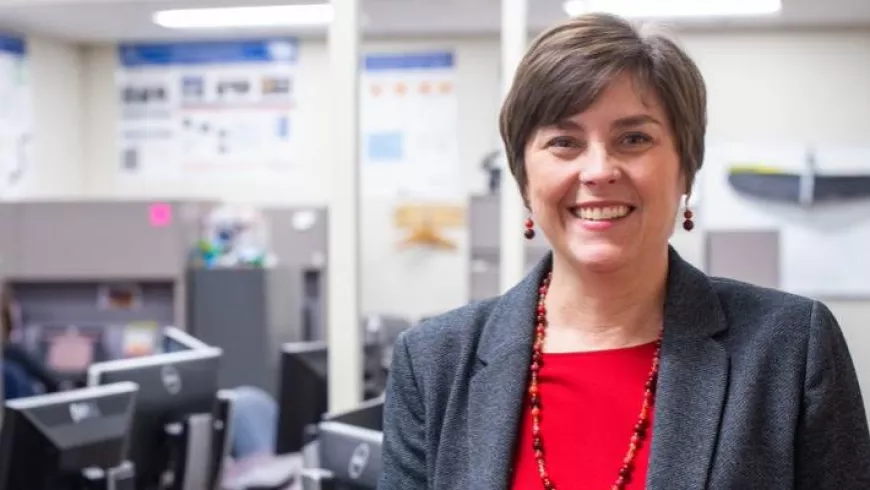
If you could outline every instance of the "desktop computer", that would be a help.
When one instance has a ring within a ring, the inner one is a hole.
[[[7,490],[132,490],[133,468],[125,459],[129,432],[137,390],[134,383],[117,383],[94,388],[89,388],[13,400],[6,403],[0,440],[0,488]]]
[[[72,388],[85,386],[87,369],[92,364],[130,358],[149,356],[171,350],[187,350],[195,347],[187,345],[187,339],[177,341],[175,337],[185,334],[171,327],[162,328],[154,322],[133,322],[125,324],[75,323],[55,323],[29,324],[20,329],[15,342],[35,360],[40,361],[42,366],[61,384],[61,388]]]
[[[327,414],[318,427],[319,464],[321,468],[331,472],[335,488],[343,490],[375,489],[382,469],[382,452],[383,434],[382,430],[383,408],[383,399],[376,399],[365,402],[358,407],[343,413]]]
[[[328,345],[324,341],[287,343],[282,346],[279,394],[279,416],[276,449],[277,454],[295,453],[302,450],[306,443],[306,427],[320,423],[323,416],[328,410]],[[379,396],[384,388],[386,376],[382,362],[382,347],[377,343],[370,343],[365,345],[364,358],[365,388],[364,399],[371,399]]]
[[[163,333],[161,349],[161,353],[167,353],[180,352],[192,350],[207,349],[212,347],[191,335],[175,327],[168,326],[163,329]]]
[[[383,407],[383,396],[366,402],[356,408],[342,413],[327,414],[317,428],[317,461],[315,466],[306,467],[301,474],[302,490],[372,490],[376,488],[383,465],[382,455],[383,435],[382,429]]]
[[[133,417],[130,456],[136,467],[137,490],[201,490],[213,476],[214,463],[211,449],[215,438],[214,416],[216,409],[218,389],[217,373],[221,354],[221,349],[206,347],[145,357],[94,364],[88,369],[88,385],[95,386],[125,381],[135,382],[139,386],[136,407]],[[228,433],[221,427],[221,433]]]

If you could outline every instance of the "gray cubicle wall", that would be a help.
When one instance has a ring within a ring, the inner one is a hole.
[[[42,293],[49,290],[55,295],[53,300],[41,306],[30,305],[40,311],[40,316],[61,315],[45,310],[49,304],[57,304],[60,309],[69,309],[71,301],[77,298],[96,308],[96,291],[102,284],[125,283],[143,283],[150,293],[155,285],[170,288],[174,323],[181,327],[184,317],[184,277],[185,264],[200,208],[210,203],[137,201],[30,201],[0,204],[0,258],[3,278],[35,294],[36,298],[46,297]],[[151,221],[154,205],[169,208],[172,218],[159,224]],[[155,300],[166,297],[164,292],[151,295]],[[86,309],[84,304],[74,308]]]
[[[496,195],[472,196],[469,205],[470,246],[470,301],[488,298],[500,294],[500,231],[501,227],[500,208],[500,196]],[[539,231],[534,239],[526,242],[525,262],[527,270],[534,266],[549,250],[549,244]],[[518,239],[522,239],[523,223],[516,223],[516,230]]]
[[[269,289],[267,283],[269,271],[261,269],[201,269],[188,271],[188,291],[187,322],[190,333],[205,343],[223,348],[223,352],[218,376],[220,388],[227,389],[245,385],[257,386],[272,393],[275,384],[270,344],[277,346],[282,344],[272,344],[268,317]]]
[[[706,235],[706,271],[709,275],[733,279],[765,287],[780,288],[780,236],[778,230],[748,230],[746,231],[709,231]]]
[[[300,340],[325,340],[324,322],[326,287],[326,269],[328,265],[328,213],[325,207],[294,207],[289,208],[266,208],[264,212],[269,223],[273,251],[276,256],[278,268],[286,270],[287,274],[277,274],[270,278],[271,293],[275,299],[270,305],[270,317],[274,319],[273,326],[275,335],[295,341]],[[296,217],[299,212],[313,218],[308,228],[298,228]],[[310,327],[300,327],[297,323],[306,314],[310,319]],[[285,332],[284,328],[295,328],[294,332]]]
[[[223,348],[220,383],[225,388],[242,385],[253,385],[274,393],[277,387],[276,375],[281,345],[287,342],[324,339],[323,329],[327,242],[327,214],[325,209],[273,208],[263,210],[270,227],[273,251],[277,258],[277,266],[267,269],[190,269],[187,275],[188,290],[187,324],[192,334],[206,343]],[[300,229],[294,219],[296,212],[314,213],[315,219],[310,228]]]

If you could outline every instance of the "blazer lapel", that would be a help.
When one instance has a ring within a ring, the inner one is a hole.
[[[551,268],[549,255],[518,285],[503,295],[495,307],[482,331],[477,351],[478,359],[478,369],[471,379],[468,409],[468,430],[470,454],[470,469],[474,490],[503,490],[509,487],[515,442],[523,407],[530,362],[538,288],[544,274]]]
[[[729,362],[725,348],[713,337],[726,329],[726,321],[717,296],[708,277],[684,261],[671,248],[662,355],[655,409],[651,457],[647,478],[647,490],[703,490],[706,485],[714,451],[727,389]],[[552,257],[548,255],[522,282],[501,297],[483,329],[477,350],[478,368],[471,380],[468,407],[468,429],[472,486],[473,490],[503,490],[509,487],[515,442],[524,403],[533,337],[533,324],[539,284],[551,266]]]
[[[684,261],[671,249],[671,254],[660,370],[657,390],[651,452],[647,482],[647,490],[701,490],[706,488],[728,385],[729,360],[726,350],[713,336],[726,329],[726,321],[717,296],[708,277]]]

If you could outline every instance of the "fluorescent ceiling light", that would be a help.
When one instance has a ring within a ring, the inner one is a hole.
[[[153,19],[155,23],[166,28],[184,29],[233,28],[256,27],[312,27],[325,26],[331,23],[333,18],[333,9],[331,4],[324,4],[248,7],[190,9],[161,11],[154,14]]]
[[[607,12],[625,17],[646,18],[707,17],[719,17],[750,16],[776,14],[781,11],[781,0],[568,0],[563,3],[563,8],[568,15],[573,17],[592,12]]]

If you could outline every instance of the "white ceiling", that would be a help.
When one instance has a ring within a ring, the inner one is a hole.
[[[284,34],[306,36],[323,36],[323,31],[292,31],[277,29],[266,30],[178,32],[162,28],[151,23],[151,14],[160,9],[218,6],[267,5],[295,3],[311,3],[315,0],[0,0],[0,27],[20,32],[40,34],[85,43],[125,40],[169,39]],[[500,0],[363,0],[364,32],[366,36],[427,36],[496,34],[499,28],[500,16]],[[781,16],[766,20],[715,22],[683,24],[686,28],[776,27],[781,28],[870,26],[870,0],[783,0],[784,8]],[[538,30],[566,18],[561,9],[561,0],[529,0],[529,29]]]

